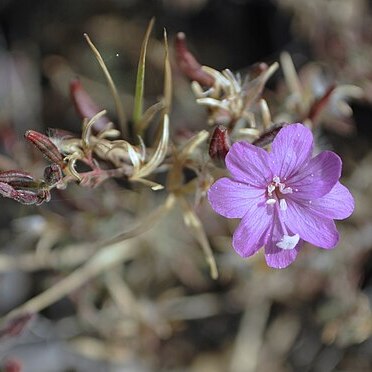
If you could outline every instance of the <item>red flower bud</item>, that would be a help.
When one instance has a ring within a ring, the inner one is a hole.
[[[176,57],[177,63],[182,72],[192,81],[197,81],[201,85],[207,87],[213,86],[214,82],[213,77],[208,74],[203,70],[201,65],[195,58],[189,50],[188,50],[186,42],[186,37],[184,33],[180,32],[176,35],[175,45],[176,53]]]
[[[33,319],[33,315],[28,313],[16,317],[6,322],[5,324],[1,326],[0,331],[0,341],[3,337],[7,337],[17,336],[25,329],[29,322]]]
[[[70,82],[70,94],[76,110],[80,117],[83,119],[85,118],[90,119],[102,110],[93,100],[88,93],[83,87],[79,79],[75,79]],[[99,132],[105,129],[107,125],[110,121],[107,116],[103,116],[96,120],[92,127],[93,132]]]
[[[45,135],[41,133],[32,130],[28,130],[25,134],[25,138],[36,146],[38,149],[50,162],[60,164],[62,167],[63,163],[63,156],[53,142]]]
[[[7,359],[4,364],[4,372],[21,372],[22,370],[22,365],[19,360],[15,359]]]
[[[209,155],[213,160],[222,161],[224,162],[224,160],[231,146],[228,131],[226,127],[219,125],[214,130],[211,137],[209,148]]]
[[[327,90],[323,96],[314,102],[311,106],[307,117],[311,120],[314,121],[327,104],[328,104],[332,94],[336,87],[335,85],[331,85]]]

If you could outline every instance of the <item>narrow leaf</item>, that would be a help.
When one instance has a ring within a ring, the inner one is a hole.
[[[138,65],[136,82],[136,86],[134,104],[133,119],[135,126],[136,130],[136,134],[141,135],[138,130],[138,126],[137,125],[141,119],[143,112],[143,100],[144,88],[145,70],[145,66],[147,47],[150,35],[153,28],[154,22],[154,18],[152,18],[149,24],[141,47],[141,51]]]
[[[137,131],[136,131],[138,136],[142,136],[144,132],[147,128],[149,124],[156,114],[165,108],[163,101],[161,101],[154,104],[147,109],[142,116],[140,120],[137,124]]]
[[[141,168],[136,172],[132,178],[132,180],[137,180],[138,178],[142,178],[147,176],[151,174],[161,163],[164,159],[167,153],[168,148],[169,136],[169,120],[168,115],[165,115],[163,121],[162,126],[162,134],[156,149],[153,155],[149,161]]]
[[[164,102],[165,106],[164,111],[164,115],[169,113],[171,105],[172,97],[172,75],[170,62],[169,57],[169,51],[168,47],[167,34],[165,28],[164,30],[164,45],[165,49],[164,64]]]
[[[127,128],[127,123],[124,108],[119,95],[115,84],[111,76],[101,55],[87,34],[83,34],[89,46],[93,52],[105,76],[113,97],[118,117],[120,128],[124,137],[126,136],[128,131]]]

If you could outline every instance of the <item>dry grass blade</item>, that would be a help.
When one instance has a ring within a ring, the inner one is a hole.
[[[228,110],[228,105],[226,102],[222,102],[217,99],[208,97],[206,98],[199,98],[195,101],[199,104],[208,106],[216,108],[219,108],[223,110]]]
[[[141,183],[146,186],[150,187],[153,191],[156,191],[164,189],[164,187],[163,185],[153,181],[151,181],[147,179],[140,178],[135,180],[135,181]]]
[[[165,28],[164,30],[164,45],[165,49],[164,66],[164,102],[165,106],[164,111],[164,115],[169,113],[171,105],[172,99],[172,77],[171,66],[169,58],[169,51],[168,47],[167,34]]]
[[[187,160],[186,159],[187,157],[192,154],[197,147],[208,139],[209,135],[208,131],[204,130],[202,130],[194,136],[187,141],[181,149],[178,156],[179,161]]]
[[[137,135],[143,135],[139,130],[138,125],[142,117],[143,111],[143,100],[144,88],[145,70],[145,66],[147,47],[150,35],[153,28],[154,22],[154,18],[152,18],[148,26],[141,48],[140,56],[138,65],[136,83],[136,88],[135,93],[133,114],[133,118],[135,129]]]
[[[296,96],[296,97],[300,97],[301,95],[302,88],[292,59],[289,53],[285,52],[283,52],[280,56],[281,67],[282,67],[284,75],[285,80],[289,88],[290,92]]]
[[[40,256],[38,252],[32,253],[25,253],[17,256],[13,256],[8,254],[0,254],[0,273],[10,272],[14,270],[19,270],[27,272],[31,272],[46,269],[51,269],[60,270],[68,268],[76,267],[86,260],[86,258],[94,252],[94,248],[87,244],[82,245],[74,245],[68,246],[60,250],[53,251],[44,256]]]
[[[136,237],[150,229],[167,213],[174,203],[174,196],[169,196],[163,204],[143,219],[139,225],[127,232],[120,234],[105,242],[97,243],[96,248],[100,250],[84,264],[73,272],[68,276],[45,291],[29,300],[19,307],[10,312],[1,320],[3,321],[25,313],[37,313],[75,290],[94,277],[102,273],[127,259],[130,259],[135,256],[137,251],[134,247],[134,242],[128,242],[128,240]]]
[[[258,98],[262,92],[266,83],[270,77],[274,74],[274,72],[278,69],[279,65],[276,61],[264,72],[258,77],[255,79],[247,83],[248,87],[247,88],[245,100],[244,105],[245,108],[249,108]]]
[[[118,269],[108,271],[105,275],[105,281],[110,294],[113,300],[117,306],[124,316],[128,316],[129,314],[138,318],[140,317],[139,305],[136,299],[131,290],[121,276]]]
[[[95,122],[108,113],[107,112],[106,110],[102,110],[102,111],[93,116],[89,121],[85,120],[84,119],[82,130],[82,141],[84,146],[87,147],[89,146],[89,141],[91,134],[91,129]]]
[[[156,149],[153,155],[150,160],[133,175],[132,180],[137,180],[145,177],[151,174],[161,163],[164,159],[167,153],[168,148],[169,136],[169,120],[168,115],[165,115],[163,121],[162,130],[162,134]]]
[[[81,286],[92,278],[103,272],[109,268],[123,261],[123,260],[132,258],[135,253],[131,244],[119,242],[105,247],[95,255],[81,267],[76,270],[62,280],[45,291],[26,302],[22,305],[9,313],[5,318],[10,318],[27,312],[36,313],[57,301],[61,298],[67,295]]]
[[[127,137],[127,125],[125,112],[119,95],[115,84],[111,76],[101,55],[87,34],[83,34],[85,38],[93,52],[99,64],[103,71],[113,96],[114,101],[117,112],[119,124],[123,137]]]
[[[261,99],[260,102],[260,106],[262,118],[262,123],[264,127],[264,130],[266,130],[270,127],[272,123],[271,114],[267,103],[265,99]]]
[[[238,336],[235,341],[234,349],[232,355],[231,364],[229,370],[233,372],[253,372],[257,370],[257,366],[259,353],[263,343],[264,332],[270,309],[270,305],[268,301],[264,301],[260,303],[256,303],[253,308],[249,307],[246,310],[242,318]],[[245,347],[250,344],[249,348]]]
[[[207,237],[201,222],[199,218],[189,205],[186,199],[181,196],[178,196],[178,200],[182,208],[183,212],[183,216],[186,226],[188,226],[201,246],[203,250],[205,257],[210,269],[210,274],[213,279],[217,279],[219,275],[216,263]]]
[[[142,116],[140,120],[137,124],[137,130],[136,128],[137,135],[142,136],[151,121],[155,116],[157,114],[165,108],[164,102],[162,101],[161,101],[154,104],[147,109]]]

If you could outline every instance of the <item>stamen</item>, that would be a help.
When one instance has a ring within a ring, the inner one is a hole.
[[[283,194],[288,194],[293,192],[291,187],[285,187],[285,184],[281,183],[279,183],[279,191]]]
[[[278,176],[274,176],[276,177],[273,177],[273,182],[277,185],[279,185],[280,181],[280,178]]]
[[[280,199],[280,209],[283,211],[287,210],[287,204],[285,199]]]
[[[293,235],[295,236],[283,235],[282,239],[275,245],[279,248],[287,250],[291,250],[291,249],[295,248],[299,241],[300,237],[298,234]]]
[[[267,200],[266,203],[266,204],[271,205],[275,204],[276,203],[276,199],[271,198]]]
[[[278,188],[279,193],[284,195],[285,194],[289,194],[293,192],[291,187],[286,187],[285,184],[280,182],[280,177],[278,176],[274,176],[272,181],[267,187],[267,191],[269,199],[266,202],[267,204],[272,205],[276,202],[277,198],[281,196],[277,194],[276,195],[273,199],[273,192]],[[280,209],[284,211],[287,210],[287,205],[286,201],[283,197],[281,200],[280,198]]]
[[[268,184],[268,188],[267,186],[269,196],[272,196],[272,192],[275,190],[275,186],[271,184],[269,186]]]

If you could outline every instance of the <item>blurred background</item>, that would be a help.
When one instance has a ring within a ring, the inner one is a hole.
[[[44,132],[51,127],[80,133],[81,123],[70,98],[69,83],[77,76],[99,106],[108,110],[110,118],[115,121],[115,107],[102,73],[82,34],[87,32],[101,53],[115,81],[127,112],[132,110],[137,66],[141,45],[149,20],[155,15],[156,21],[148,49],[145,92],[146,106],[156,101],[163,90],[163,27],[168,33],[173,74],[174,94],[171,118],[173,134],[207,128],[205,110],[196,104],[189,82],[177,66],[173,44],[178,31],[186,32],[189,47],[200,63],[221,70],[225,68],[244,74],[253,63],[278,61],[283,51],[290,52],[302,84],[315,95],[325,85],[359,86],[364,96],[356,100],[347,88],[338,92],[350,103],[340,102],[321,121],[317,130],[318,148],[336,151],[344,162],[343,183],[349,187],[356,200],[356,209],[352,217],[337,224],[341,234],[340,245],[333,252],[322,252],[308,246],[290,268],[278,271],[267,268],[261,255],[244,261],[231,249],[230,237],[235,225],[213,214],[205,203],[197,209],[213,248],[220,272],[219,280],[211,280],[199,247],[183,224],[181,212],[175,209],[152,229],[128,245],[128,254],[113,269],[97,274],[38,314],[32,314],[0,328],[0,368],[5,371],[151,371],[232,372],[347,371],[366,372],[372,370],[372,195],[372,3],[366,0],[102,0],[58,1],[0,0],[0,170],[23,169],[40,177],[46,161],[22,138],[28,128]],[[0,199],[0,312],[2,316],[72,273],[93,255],[91,244],[126,230],[155,207],[163,197],[141,187],[110,181],[93,190],[72,185],[66,190],[53,193],[51,202],[38,207],[27,207],[5,198]],[[267,84],[267,99],[278,111],[284,101],[283,73],[279,70]]]

